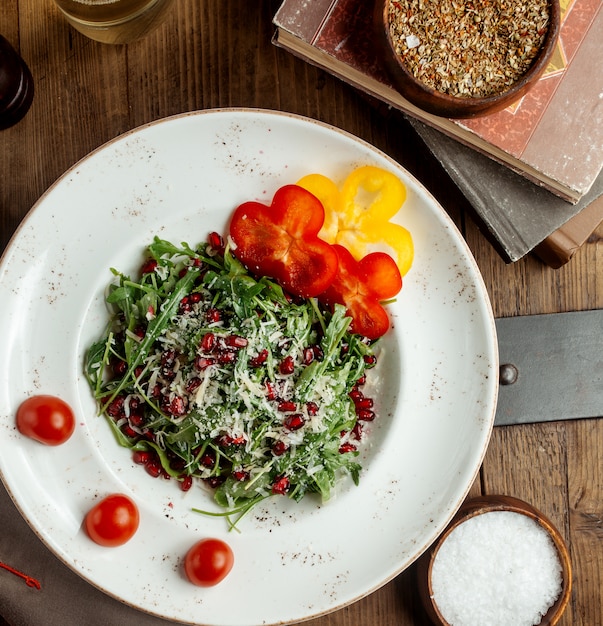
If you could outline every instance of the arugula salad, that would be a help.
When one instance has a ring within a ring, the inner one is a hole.
[[[307,493],[316,493],[327,501],[339,476],[348,474],[357,485],[361,468],[357,458],[364,425],[374,419],[373,400],[363,392],[367,371],[377,363],[373,342],[349,330],[351,320],[344,306],[325,307],[315,298],[293,298],[271,279],[251,275],[216,232],[211,234],[208,241],[194,249],[185,243],[176,245],[155,237],[138,277],[129,277],[116,270],[105,299],[113,312],[105,332],[88,350],[84,369],[100,411],[107,419],[119,443],[132,450],[133,458],[152,475],[176,479],[184,491],[198,481],[209,486],[232,526],[253,506],[269,496],[283,494],[299,502]]]

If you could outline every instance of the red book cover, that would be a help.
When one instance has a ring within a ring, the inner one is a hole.
[[[470,120],[450,120],[425,113],[406,101],[391,85],[373,39],[373,3],[365,0],[285,0],[275,17],[275,42],[308,61],[322,67],[351,84],[491,156],[570,202],[577,202],[589,189],[603,167],[603,19],[603,4],[598,0],[561,0],[562,22],[557,50],[547,70],[537,85],[519,101],[501,112]]]

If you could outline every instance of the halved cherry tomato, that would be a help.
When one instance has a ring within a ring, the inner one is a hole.
[[[359,261],[355,260],[347,249],[339,245],[333,245],[339,259],[337,275],[330,287],[318,296],[318,300],[332,308],[335,304],[343,304],[352,319],[350,331],[372,339],[376,339],[386,333],[390,325],[387,313],[380,302],[394,297],[402,289],[402,278],[395,262],[387,253],[377,252],[368,254]]]
[[[188,578],[193,584],[204,587],[214,586],[221,582],[230,572],[234,564],[234,555],[232,550],[228,544],[221,540],[213,538],[206,538],[198,542],[190,549],[186,555],[184,565],[186,574]]]
[[[337,256],[332,247],[317,236],[324,222],[324,209],[321,203],[313,194],[296,185],[286,185],[277,190],[270,206],[255,202],[245,202],[235,210],[230,225],[230,237],[233,242],[232,253],[252,272],[275,279],[285,289],[293,295],[305,297],[313,297],[324,291],[334,278],[337,267]]]
[[[69,439],[75,428],[75,418],[71,407],[64,401],[57,397],[49,395],[37,395],[27,399],[17,408],[16,423],[18,429],[22,434],[47,445],[54,446],[62,444]]]
[[[90,538],[98,544],[107,547],[114,547],[122,545],[131,539],[138,529],[140,517],[136,504],[128,497],[122,494],[112,494],[103,499],[88,512],[85,519],[85,528]]]

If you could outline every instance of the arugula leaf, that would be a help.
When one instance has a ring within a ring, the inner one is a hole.
[[[84,367],[88,382],[120,445],[149,452],[168,475],[179,480],[189,476],[213,484],[215,501],[225,512],[205,514],[225,516],[231,528],[250,510],[273,492],[274,485],[284,476],[290,484],[286,495],[297,502],[312,493],[328,501],[342,474],[358,483],[362,468],[352,447],[340,452],[342,433],[349,439],[358,419],[350,393],[368,368],[364,357],[373,354],[372,344],[349,332],[350,321],[343,306],[328,311],[316,299],[292,300],[273,279],[253,277],[228,249],[222,254],[204,245],[194,249],[186,243],[176,245],[156,237],[147,252],[157,265],[136,280],[112,269],[117,282],[108,289],[107,302],[115,312],[105,332],[88,350]],[[294,415],[299,425],[289,431],[287,420]],[[281,370],[285,359],[292,360],[289,369]]]
[[[128,360],[128,368],[121,381],[112,391],[108,398],[104,400],[104,409],[117,396],[134,377],[135,369],[143,363],[160,334],[168,325],[170,320],[174,315],[182,298],[189,293],[194,282],[199,274],[199,268],[188,270],[175,286],[174,291],[163,301],[159,314],[149,324],[144,337],[139,344],[129,351]],[[132,341],[129,335],[127,341]]]

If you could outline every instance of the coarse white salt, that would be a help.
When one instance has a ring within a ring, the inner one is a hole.
[[[444,618],[453,626],[533,626],[540,623],[542,617],[559,596],[562,585],[562,571],[558,553],[550,536],[536,521],[523,514],[506,511],[492,511],[475,516],[458,525],[440,546],[432,566],[432,597]]]
[[[412,34],[406,37],[406,44],[409,49],[411,49],[419,46],[421,42],[419,38],[416,35]]]

